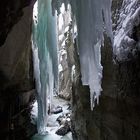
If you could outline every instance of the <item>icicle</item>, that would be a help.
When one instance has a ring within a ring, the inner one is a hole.
[[[38,119],[37,121],[38,133],[43,134],[45,134],[47,122],[48,108],[51,107],[51,101],[53,93],[54,85],[55,87],[59,84],[57,84],[58,72],[57,51],[57,47],[56,42],[57,44],[56,37],[56,21],[55,16],[52,16],[51,0],[38,0],[36,6],[35,4],[36,9],[34,13],[36,13],[36,15],[34,15],[33,37],[33,47],[34,61],[34,65],[35,73],[34,71],[36,81],[38,96],[37,95],[38,107]]]

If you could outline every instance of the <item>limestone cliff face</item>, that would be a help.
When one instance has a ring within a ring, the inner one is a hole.
[[[32,64],[31,39],[32,17],[32,9],[33,9],[32,5],[31,0],[25,1],[27,0],[21,0],[17,1],[13,0],[10,1],[7,0],[0,2],[0,125],[0,138],[4,140],[8,140],[17,139],[25,139],[33,133],[29,130],[33,130],[33,127],[30,123],[30,116],[29,112],[30,110],[29,105],[33,98],[35,92],[34,91],[33,71]]]
[[[101,94],[99,105],[96,105],[93,111],[90,110],[90,102],[89,87],[82,86],[79,68],[76,64],[77,77],[75,77],[75,82],[73,83],[72,104],[73,113],[72,116],[72,120],[73,132],[74,140],[132,140],[136,140],[140,139],[140,98],[140,75],[139,77],[140,71],[140,53],[138,49],[136,55],[132,56],[128,61],[117,61],[114,57],[112,51],[112,47],[108,38],[105,36],[105,45],[102,49],[102,64],[104,68],[103,73],[102,85],[103,91]],[[139,24],[138,26],[133,28],[133,35],[131,36],[133,39],[137,38],[136,45],[140,40],[138,39],[140,26]],[[121,7],[122,3],[114,0],[112,9],[115,15],[116,9]],[[117,21],[114,19],[114,23]]]

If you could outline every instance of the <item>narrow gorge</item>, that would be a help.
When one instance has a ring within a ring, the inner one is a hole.
[[[0,87],[0,139],[5,140],[97,140],[140,140],[140,45],[140,0],[17,0],[6,0],[0,2]]]

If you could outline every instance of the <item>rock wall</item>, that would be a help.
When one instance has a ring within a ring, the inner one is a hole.
[[[28,137],[34,133],[34,126],[30,122],[30,104],[34,97],[35,89],[33,75],[32,59],[31,44],[31,37],[32,19],[32,15],[33,1],[29,0],[28,1],[24,0],[15,1],[15,0],[10,1],[6,0],[0,2],[0,59],[0,131],[0,139],[7,140],[17,139],[24,140]]]
[[[90,110],[90,101],[89,88],[85,86],[82,86],[80,72],[79,64],[77,61],[76,69],[76,73],[75,80],[73,84],[72,103],[72,112],[73,110],[72,118],[72,122],[73,134],[74,140],[132,140],[136,140],[140,139],[140,86],[139,88],[140,82],[140,53],[138,49],[136,55],[132,57],[127,61],[120,62],[116,61],[113,57],[112,48],[110,41],[106,36],[105,38],[105,45],[102,49],[102,57],[103,73],[102,86],[103,90],[100,97],[99,105],[96,105],[93,111]],[[138,36],[140,36],[139,31],[140,25],[136,26],[138,27],[134,27],[133,31],[134,35],[133,36],[137,38],[137,45],[139,41]],[[113,7],[114,12],[121,4],[120,2],[118,5],[117,1],[114,1],[113,5],[117,7]],[[76,59],[78,61],[78,54]]]
[[[62,5],[61,10],[61,12],[59,16],[58,17],[58,39],[59,57],[59,91],[58,95],[62,98],[67,99],[65,100],[70,100],[71,98],[71,88],[72,86],[71,77],[73,62],[73,57],[72,59],[73,53],[73,44],[71,32],[71,15],[70,6],[67,11],[63,11],[64,9],[64,5]]]

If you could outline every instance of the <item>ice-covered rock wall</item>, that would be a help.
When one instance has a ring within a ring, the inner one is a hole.
[[[71,26],[71,8],[69,4],[66,12],[65,9],[65,7],[63,3],[60,9],[60,14],[58,16],[58,22],[57,20],[58,26],[58,37],[59,61],[59,90],[58,95],[63,98],[69,100],[71,98],[72,86],[71,77],[71,73],[73,62],[73,48],[74,50],[73,43],[73,39],[71,35],[70,35],[72,31]]]
[[[38,105],[38,121],[37,119],[38,133],[44,134],[46,130],[45,130],[47,122],[48,108],[51,108],[51,101],[53,93],[53,89],[57,86],[58,70],[57,53],[57,49],[56,30],[56,17],[52,15],[52,13],[51,0],[38,0],[34,8],[34,15],[33,20],[34,18],[33,33],[33,45],[34,63],[34,67],[37,91],[38,93],[37,97]]]
[[[119,12],[118,10],[118,15],[119,19],[116,24],[117,28],[114,32],[114,54],[115,54],[118,61],[123,61],[131,59],[132,56],[136,55],[138,49],[139,51],[140,47],[140,44],[136,44],[137,40],[134,39],[133,34],[133,29],[139,25],[140,23],[140,1],[138,0],[124,0],[121,8]]]

